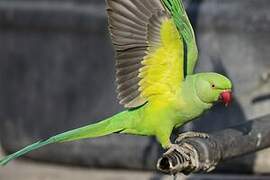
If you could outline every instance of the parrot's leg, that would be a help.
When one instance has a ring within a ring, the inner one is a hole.
[[[170,130],[166,131],[159,131],[158,135],[157,133],[156,136],[157,140],[162,146],[162,148],[166,150],[170,148],[172,144],[170,139],[171,131],[173,130]]]
[[[191,132],[193,131],[184,133],[178,135],[178,137],[175,142],[178,144],[179,143],[183,141],[184,139],[191,138],[195,137],[202,138],[206,139],[209,138],[209,135],[205,133],[197,132]]]

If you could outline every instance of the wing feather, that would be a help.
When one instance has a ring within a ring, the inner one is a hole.
[[[127,108],[134,108],[142,105],[149,101],[154,95],[174,94],[183,79],[183,56],[184,50],[183,41],[170,14],[160,0],[107,0],[109,21],[109,27],[113,44],[116,51],[116,79],[119,102]]]
[[[194,31],[191,24],[184,7],[182,0],[162,0],[167,9],[169,10],[179,31],[183,37],[186,47],[187,51],[186,52],[185,64],[186,66],[184,67],[185,75],[189,75],[194,73],[194,69],[197,63],[198,57],[198,50],[195,37]]]

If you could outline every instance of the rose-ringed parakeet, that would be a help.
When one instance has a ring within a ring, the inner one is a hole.
[[[212,107],[217,101],[221,100],[226,104],[230,103],[232,83],[229,79],[219,74],[213,73],[205,73],[193,74],[198,56],[198,52],[194,33],[181,0],[107,0],[109,27],[113,45],[116,51],[116,78],[118,95],[120,102],[126,109],[126,110],[98,123],[63,133],[33,144],[17,152],[6,157],[0,161],[0,165],[4,165],[10,161],[26,153],[52,143],[68,142],[86,138],[93,138],[108,135],[114,133],[123,133],[147,136],[155,136],[158,142],[166,149],[172,146],[170,138],[173,129],[179,127],[200,116],[204,112]]]

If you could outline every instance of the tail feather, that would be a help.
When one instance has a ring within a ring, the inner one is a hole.
[[[9,155],[5,157],[0,161],[0,165],[3,166],[7,164],[8,162],[21,156],[31,151],[39,148],[44,146],[48,144],[51,144],[51,142],[43,141],[45,142],[40,141],[38,142],[37,142],[22,149],[13,154]]]
[[[127,128],[126,127],[127,123],[128,113],[129,112],[125,111],[105,120],[95,124],[90,125],[80,128],[63,133],[52,137],[46,140],[37,142],[22,149],[18,151],[13,154],[7,156],[0,160],[0,166],[4,166],[5,165],[12,160],[17,158],[29,152],[40,148],[46,145],[52,144],[55,143],[68,142],[82,139],[89,138],[99,137],[122,131]]]

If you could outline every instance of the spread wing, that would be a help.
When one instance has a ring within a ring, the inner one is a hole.
[[[156,0],[107,0],[109,21],[109,25],[112,41],[116,51],[116,77],[118,96],[121,104],[128,108],[134,108],[142,105],[158,96],[165,96],[169,98],[174,95],[176,91],[180,86],[184,78],[184,40],[179,32],[179,28],[175,19],[169,8],[170,4],[165,5],[164,1]]]
[[[184,7],[182,1],[183,0],[162,0],[167,9],[169,10],[179,31],[184,39],[186,51],[185,50],[186,55],[184,61],[184,75],[188,75],[193,74],[194,69],[196,65],[198,58],[198,51],[194,31],[192,27]]]

